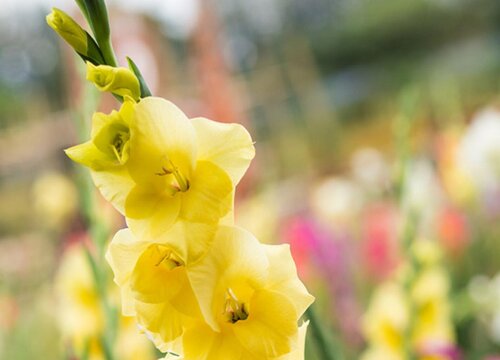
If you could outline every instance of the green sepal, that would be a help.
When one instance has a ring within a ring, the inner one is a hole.
[[[89,61],[95,65],[100,65],[105,63],[105,61],[101,51],[99,47],[95,41],[90,34],[86,33],[87,37],[87,54],[79,54],[84,60],[85,61]]]
[[[108,41],[110,36],[110,31],[108,15],[106,7],[104,0],[76,0],[78,5],[82,10],[86,16],[94,34],[98,44],[102,46],[103,43]],[[82,2],[84,2],[86,6],[83,6]]]
[[[139,69],[132,59],[130,57],[126,57],[129,67],[129,68],[135,75],[139,81],[140,86],[141,98],[152,96],[152,94],[148,86]]]
[[[89,24],[91,23],[87,8],[84,0],[75,0],[75,1],[80,9],[86,20]]]

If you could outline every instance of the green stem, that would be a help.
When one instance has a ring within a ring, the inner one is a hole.
[[[321,360],[339,360],[344,359],[340,351],[336,345],[338,345],[337,341],[333,337],[325,328],[324,325],[315,310],[314,306],[310,306],[306,311],[306,315],[310,322],[311,332],[317,347],[318,352],[321,356]]]
[[[105,41],[101,41],[103,42],[99,43],[101,52],[102,52],[106,64],[115,67],[117,67],[117,62],[116,58],[110,38],[109,38]]]
[[[85,219],[96,251],[92,252],[88,247],[85,247],[87,261],[91,270],[94,281],[96,292],[99,294],[100,304],[105,317],[105,329],[101,341],[104,355],[106,360],[114,360],[113,347],[117,325],[117,312],[113,305],[110,303],[107,289],[108,279],[108,275],[104,257],[105,253],[106,242],[109,236],[109,232],[105,223],[96,215],[97,211],[97,205],[95,199],[95,193],[93,184],[88,173],[79,167],[78,171],[80,186],[78,186],[82,207],[82,212]],[[89,124],[88,117],[92,111],[97,105],[97,97],[95,94],[95,89],[90,85],[85,87],[83,102],[80,110],[75,117],[77,124],[78,133],[80,140],[83,140],[88,132]]]

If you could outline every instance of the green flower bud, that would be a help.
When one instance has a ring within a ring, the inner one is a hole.
[[[61,10],[56,8],[53,8],[51,13],[46,18],[48,25],[53,29],[80,54],[87,55],[88,43],[88,39],[87,34],[83,28],[72,18],[67,14]]]

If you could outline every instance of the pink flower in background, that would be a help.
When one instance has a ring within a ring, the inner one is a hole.
[[[382,204],[374,204],[366,210],[361,221],[361,234],[362,238],[361,245],[361,255],[366,268],[367,275],[374,277],[379,280],[387,277],[395,268],[398,262],[398,254],[397,237],[398,226],[397,228],[398,215],[395,208],[390,204]]]
[[[328,299],[335,299],[330,305],[339,327],[345,341],[355,346],[360,344],[361,340],[359,326],[360,310],[354,292],[352,274],[354,273],[351,261],[354,250],[352,238],[345,234],[335,234],[312,219],[305,217],[294,217],[285,222],[282,229],[282,239],[286,242],[290,243],[292,254],[297,265],[299,274],[306,279],[311,276],[313,271],[317,271],[327,286],[329,294]]]
[[[436,358],[440,359],[453,360],[462,360],[461,353],[457,347],[448,343],[436,342],[434,343],[428,343],[424,349],[420,349],[420,355],[424,357]]]

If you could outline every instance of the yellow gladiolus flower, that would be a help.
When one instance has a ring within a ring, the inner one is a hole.
[[[53,8],[51,13],[46,18],[47,24],[59,34],[63,38],[79,53],[83,55],[87,55],[88,41],[87,34],[79,24],[74,21],[74,19],[60,9]]]
[[[90,351],[98,355],[101,354],[98,338],[104,329],[104,315],[100,305],[99,297],[94,284],[91,269],[85,257],[84,250],[81,246],[73,246],[66,251],[64,255],[56,277],[56,293],[59,304],[58,308],[59,314],[58,319],[63,337],[70,341],[72,347],[77,354],[82,354],[88,343],[91,346]]]
[[[65,150],[66,154],[74,161],[84,165],[90,168],[93,180],[105,198],[109,201],[123,214],[126,195],[130,192],[134,185],[132,180],[125,165],[128,161],[130,152],[130,122],[133,112],[133,102],[129,101],[125,101],[119,112],[114,111],[107,115],[102,113],[95,113],[92,119],[91,140]]]
[[[449,280],[443,268],[435,265],[431,266],[425,266],[419,271],[408,292],[398,282],[387,282],[381,285],[375,293],[368,310],[363,319],[363,330],[370,347],[363,355],[362,360],[369,360],[387,359],[402,360],[406,358],[406,351],[410,350],[419,356],[418,359],[439,359],[441,355],[437,354],[420,355],[428,353],[433,344],[441,344],[450,345],[454,343],[450,306],[447,298],[449,290]],[[421,242],[422,249],[417,252],[424,257],[418,260],[428,262],[430,258],[435,260],[434,251],[430,251],[430,243]]]
[[[68,340],[77,356],[81,356],[88,351],[88,360],[104,360],[105,356],[101,341],[105,328],[105,317],[100,299],[94,281],[91,268],[88,262],[82,245],[73,245],[64,253],[61,264],[56,277],[56,293],[59,305],[57,309],[59,313],[58,319],[63,337]],[[144,335],[140,334],[134,321],[130,318],[120,317],[117,330],[116,346],[112,351],[121,359],[127,360],[138,359],[150,360],[155,359],[152,347]],[[110,296],[109,300],[115,300],[116,296]],[[112,287],[109,294],[113,295]]]
[[[237,124],[221,124],[207,119],[199,118],[190,120],[173,104],[161,98],[149,97],[136,104],[134,119],[131,123],[131,151],[128,166],[129,172],[136,185],[127,197],[125,205],[125,213],[128,225],[139,238],[157,238],[163,235],[176,221],[181,220],[197,223],[217,223],[220,219],[229,214],[232,208],[234,188],[248,167],[254,155],[254,147],[250,136],[244,128]]]
[[[87,79],[96,85],[99,90],[105,92],[110,92],[124,97],[128,96],[137,101],[140,97],[140,86],[139,81],[132,71],[123,67],[116,67],[105,65],[100,65],[96,66],[89,62],[87,62]]]
[[[183,324],[189,317],[202,317],[187,275],[185,261],[174,248],[164,243],[153,243],[145,241],[138,241],[129,229],[119,231],[112,240],[106,257],[115,275],[115,281],[120,287],[122,291],[122,310],[125,315],[136,316],[140,325],[151,334],[158,335],[161,342],[166,343],[172,342],[183,333]]]
[[[363,330],[368,341],[376,347],[380,349],[375,353],[381,353],[382,351],[386,353],[400,354],[403,350],[404,333],[409,325],[408,307],[403,290],[396,282],[388,282],[381,285],[376,291],[372,299],[368,310],[363,319]]]
[[[297,321],[314,299],[307,291],[296,275],[296,270],[287,245],[262,245],[248,232],[235,227],[221,226],[208,253],[199,261],[187,268],[188,275],[205,321],[194,320],[187,324],[183,339],[184,356],[188,359],[274,359],[297,350],[298,334]]]
[[[127,223],[138,238],[156,240],[161,237],[173,238],[165,233],[178,221],[196,224],[217,224],[221,219],[230,218],[235,187],[247,169],[255,151],[250,135],[240,124],[222,124],[203,118],[189,119],[172,103],[160,98],[148,97],[136,104],[126,100],[120,111],[106,115],[98,113],[93,118],[92,140],[65,150],[70,158],[91,168],[94,182],[105,198],[127,217]],[[185,225],[186,231],[197,232],[198,225]]]
[[[425,347],[426,344],[435,342],[449,344],[454,344],[454,339],[453,328],[451,320],[451,308],[448,299],[449,288],[450,288],[449,280],[444,269],[438,266],[433,266],[423,270],[419,275],[412,289],[411,296],[415,305],[416,317],[414,327],[413,340],[417,347]]]

